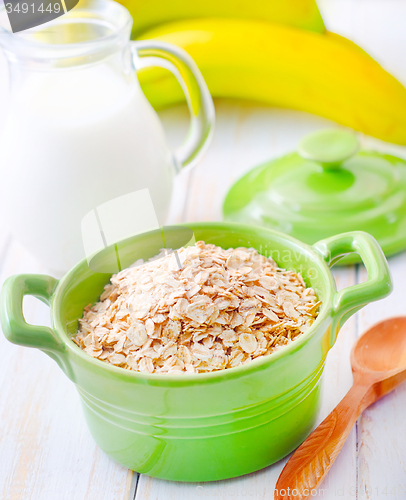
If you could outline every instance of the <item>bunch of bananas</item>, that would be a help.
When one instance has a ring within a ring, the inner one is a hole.
[[[188,0],[120,0],[130,11],[134,18],[133,36],[138,39],[155,39],[175,44],[188,52],[198,65],[213,96],[241,98],[309,112],[331,119],[343,125],[389,142],[406,145],[406,89],[355,43],[325,30],[315,2],[311,0],[255,0],[241,2],[234,0],[211,0],[193,3]],[[149,69],[141,71],[140,82],[148,98],[157,109],[185,100],[182,91],[172,75],[161,69]]]

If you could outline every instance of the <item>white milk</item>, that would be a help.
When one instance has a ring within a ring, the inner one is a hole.
[[[133,76],[127,77],[105,64],[31,73],[25,76],[23,85],[14,89],[13,104],[0,141],[0,166],[2,173],[2,198],[9,217],[10,227],[19,240],[51,268],[61,274],[84,256],[81,240],[81,220],[91,210],[99,205],[124,194],[148,187],[161,225],[169,205],[172,186],[173,168],[172,156],[166,144],[162,128],[157,116],[142,93],[137,80]]]

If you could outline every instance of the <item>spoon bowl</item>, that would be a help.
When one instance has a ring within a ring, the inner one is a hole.
[[[372,327],[363,335],[358,340],[354,346],[351,355],[351,363],[353,371],[366,372],[378,372],[382,378],[384,372],[389,372],[388,375],[393,375],[394,372],[406,369],[406,317],[396,317],[381,322]]]

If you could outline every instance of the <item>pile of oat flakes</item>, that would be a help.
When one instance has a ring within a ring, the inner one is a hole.
[[[278,268],[274,261],[261,255],[254,249],[240,248],[227,250],[199,241],[196,245],[179,249],[177,253],[162,251],[160,255],[145,263],[137,263],[112,277],[98,303],[86,307],[75,342],[90,355],[106,362],[126,369],[151,373],[197,373],[214,371],[237,366],[271,353],[279,347],[287,344],[309,328],[316,318],[320,304],[312,288],[307,288],[300,274]]]

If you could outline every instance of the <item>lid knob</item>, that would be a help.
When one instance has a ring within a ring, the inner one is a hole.
[[[312,133],[303,138],[299,144],[298,151],[299,155],[304,159],[316,162],[321,164],[323,168],[329,170],[339,168],[341,163],[353,156],[358,152],[360,145],[355,133],[349,131],[337,129],[327,129]]]

